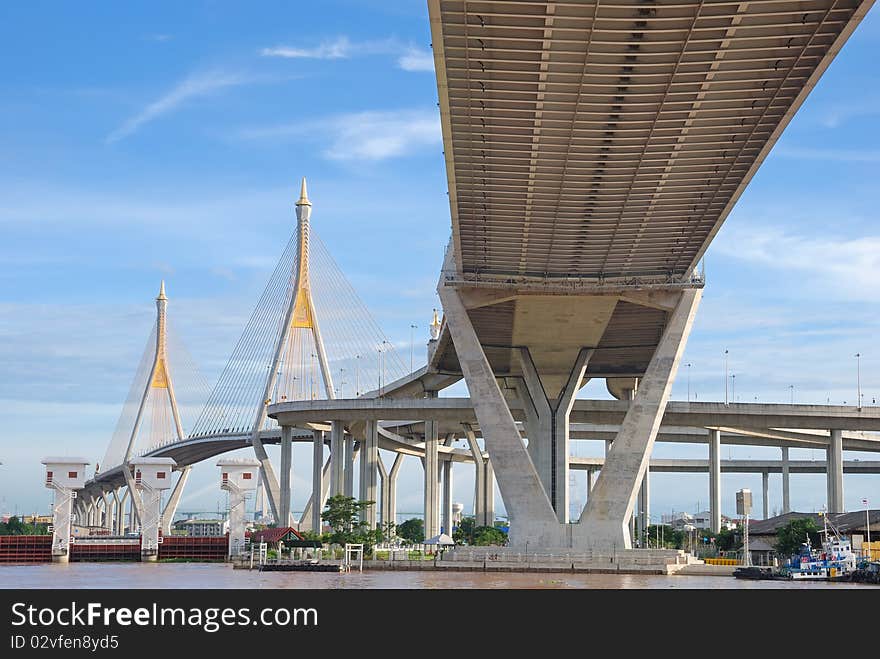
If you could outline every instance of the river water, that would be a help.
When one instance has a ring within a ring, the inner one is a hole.
[[[33,565],[0,565],[0,588],[9,589],[107,588],[112,589],[150,588],[169,589],[404,589],[716,589],[867,588],[863,585],[842,583],[771,581],[745,581],[723,576],[685,576],[543,573],[506,573],[367,570],[361,573],[262,572],[246,570],[234,570],[227,564],[170,563],[75,563],[66,565],[47,564]]]

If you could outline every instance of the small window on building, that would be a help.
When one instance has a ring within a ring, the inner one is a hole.
[[[164,472],[157,472],[156,477],[158,479],[165,479],[166,477],[166,473]]]
[[[72,471],[68,472],[68,478],[72,479],[76,479],[77,477],[77,472],[75,471]]]
[[[223,472],[222,475],[222,479],[223,481],[227,481],[228,479],[228,474],[227,472]]]
[[[242,479],[245,480],[251,480],[252,478],[252,474],[248,472],[242,474]]]
[[[51,471],[47,471],[46,476],[47,476],[47,480],[52,480],[53,476],[53,472]]]

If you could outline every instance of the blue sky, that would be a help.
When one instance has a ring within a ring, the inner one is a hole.
[[[408,352],[410,323],[424,335],[436,300],[435,283],[449,231],[449,213],[425,1],[360,1],[312,3],[268,2],[28,3],[6,6],[0,29],[0,330],[0,511],[46,510],[49,492],[41,487],[41,456],[62,453],[103,456],[152,323],[159,280],[166,279],[174,325],[209,382],[216,379],[294,226],[293,204],[301,175],[308,176],[316,230],[393,342]],[[708,284],[673,397],[686,399],[686,370],[697,400],[723,400],[723,350],[728,349],[738,400],[789,401],[825,403],[855,402],[856,352],[860,352],[864,402],[880,399],[880,315],[880,235],[875,214],[880,196],[880,78],[873,61],[880,43],[880,18],[875,8],[857,30],[790,125],[721,230],[706,258]],[[657,476],[652,494],[655,513],[705,507],[705,476]],[[183,505],[195,509],[215,507],[221,498],[212,463],[198,468]],[[822,477],[796,477],[791,488],[795,509],[821,509],[825,490]],[[421,466],[412,458],[401,472],[400,510],[421,511]],[[856,508],[864,495],[880,504],[879,477],[847,476],[845,494],[848,507]],[[295,452],[294,509],[308,497],[309,453]],[[723,477],[723,509],[732,513],[734,490],[747,486],[760,493],[760,477]],[[470,509],[471,470],[457,466],[455,494]],[[657,446],[656,456],[703,457],[705,447]],[[730,450],[731,457],[777,457],[777,451],[743,448]],[[602,383],[590,383],[584,395],[606,397]],[[771,478],[771,508],[779,505],[779,480]],[[580,455],[594,455],[599,448],[583,443],[574,449]]]

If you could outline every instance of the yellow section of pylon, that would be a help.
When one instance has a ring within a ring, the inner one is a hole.
[[[157,363],[151,386],[153,388],[168,389],[168,383],[167,372],[165,367],[164,360],[160,359]]]
[[[298,328],[313,329],[313,321],[311,311],[310,296],[307,289],[301,287],[297,293],[291,321],[291,328]]]

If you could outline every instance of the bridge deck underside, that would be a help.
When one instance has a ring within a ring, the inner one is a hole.
[[[510,277],[567,278],[602,281],[675,281],[691,271],[779,134],[872,2],[837,0],[714,2],[687,0],[666,4],[651,1],[561,2],[430,0],[430,7],[448,174],[457,275],[473,280]]]

